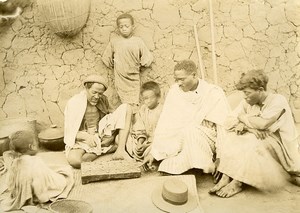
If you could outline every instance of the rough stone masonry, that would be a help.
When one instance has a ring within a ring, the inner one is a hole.
[[[74,93],[82,89],[81,83],[87,74],[96,72],[106,77],[109,81],[110,88],[107,92],[111,105],[116,106],[119,101],[113,86],[113,75],[112,70],[107,69],[101,61],[101,55],[115,30],[116,26],[115,21],[117,16],[125,11],[132,14],[136,22],[136,35],[141,36],[154,55],[155,61],[151,68],[142,69],[142,81],[154,80],[159,83],[165,93],[173,81],[172,75],[174,64],[179,60],[189,58],[198,63],[197,51],[194,38],[193,25],[197,25],[203,61],[206,70],[205,78],[212,82],[213,77],[211,53],[211,42],[208,0],[92,0],[90,15],[85,27],[73,38],[62,38],[53,33],[43,21],[42,16],[39,12],[37,3],[33,0],[27,0],[23,12],[12,24],[0,27],[0,119],[20,117],[34,117],[43,129],[52,123],[63,126],[63,113],[66,102]],[[284,95],[289,101],[294,111],[296,121],[300,122],[300,1],[296,0],[213,0],[214,11],[217,65],[219,84],[229,95],[234,89],[234,84],[239,78],[241,73],[253,69],[264,69],[270,78],[269,89]]]

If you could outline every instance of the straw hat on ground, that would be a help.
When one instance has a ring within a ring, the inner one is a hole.
[[[167,212],[189,212],[193,210],[197,207],[197,200],[196,196],[191,194],[188,190],[188,188],[186,184],[180,180],[176,179],[169,179],[171,180],[167,180],[161,185],[154,190],[152,194],[152,200],[155,205],[160,209]]]

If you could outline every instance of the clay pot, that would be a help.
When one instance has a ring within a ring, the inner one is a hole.
[[[2,156],[5,151],[9,150],[9,141],[10,141],[8,136],[4,137],[0,137],[0,156]]]
[[[47,149],[50,150],[55,151],[59,151],[64,150],[65,146],[63,139],[64,139],[64,133],[63,129],[56,126],[57,125],[53,125],[49,128],[47,129],[42,131],[38,134],[38,138],[41,145]]]

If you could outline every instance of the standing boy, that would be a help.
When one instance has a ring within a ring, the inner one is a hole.
[[[133,35],[134,25],[134,21],[133,17],[129,14],[122,14],[116,20],[119,33],[119,36],[111,40],[105,50],[103,54],[102,59],[105,65],[110,68],[114,69],[115,86],[122,103],[128,103],[136,107],[139,103],[140,87],[140,67],[142,66],[149,67],[153,60],[153,57],[141,38]]]

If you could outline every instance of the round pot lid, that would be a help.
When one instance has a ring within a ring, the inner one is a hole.
[[[64,137],[64,133],[63,129],[58,127],[55,125],[51,125],[50,128],[46,129],[42,131],[38,134],[38,138],[46,140],[49,140],[62,138]]]

